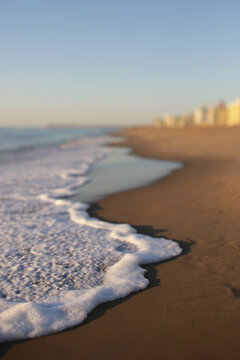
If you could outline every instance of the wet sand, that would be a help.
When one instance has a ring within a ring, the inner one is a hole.
[[[129,128],[124,134],[128,137],[124,145],[132,148],[134,153],[147,157],[183,161],[185,166],[171,175],[146,187],[109,196],[91,207],[91,214],[110,221],[131,223],[140,232],[158,237],[162,236],[177,240],[184,250],[182,256],[172,260],[147,266],[150,285],[147,289],[124,299],[101,305],[91,313],[85,323],[80,326],[61,333],[13,344],[5,344],[1,346],[2,359],[104,359],[134,359],[189,360],[197,359],[240,360],[240,159],[240,128],[191,129],[177,130],[148,128]]]

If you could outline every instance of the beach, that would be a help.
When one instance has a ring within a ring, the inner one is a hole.
[[[79,326],[61,333],[25,341],[0,345],[2,359],[103,359],[164,359],[168,360],[189,359],[213,359],[236,360],[240,358],[240,278],[239,246],[240,230],[239,180],[240,174],[240,128],[211,128],[161,129],[150,127],[137,127],[124,130],[121,134],[126,139],[115,145],[130,147],[135,154],[145,157],[178,161],[183,162],[185,166],[166,177],[147,186],[109,196],[92,205],[89,212],[91,216],[113,222],[130,224],[141,233],[156,237],[164,237],[176,240],[183,249],[182,255],[164,262],[144,266],[147,270],[146,277],[151,281],[148,288],[123,299],[103,304],[91,312],[86,321]]]

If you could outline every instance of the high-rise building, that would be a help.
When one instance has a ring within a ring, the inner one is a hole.
[[[175,121],[176,117],[168,114],[165,114],[163,117],[163,125],[167,127],[174,127],[175,125]]]
[[[226,125],[226,108],[224,104],[224,103],[220,102],[217,106],[212,106],[207,109],[207,112],[206,121],[209,126],[222,126]]]
[[[230,126],[236,125],[240,125],[240,99],[237,99],[237,100],[230,102],[227,105],[227,125]]]
[[[205,107],[199,107],[201,108],[197,108],[194,112],[194,121],[193,119],[194,125],[204,125],[206,123],[207,117],[207,108]]]

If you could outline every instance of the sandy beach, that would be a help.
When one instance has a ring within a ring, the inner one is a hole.
[[[177,258],[161,263],[146,265],[147,275],[150,281],[149,287],[143,291],[131,295],[124,299],[101,305],[92,312],[84,323],[77,327],[58,334],[15,343],[2,344],[0,348],[0,358],[5,359],[89,359],[121,360],[125,359],[198,360],[238,360],[240,356],[240,230],[240,128],[213,128],[161,129],[149,127],[128,128],[122,133],[126,138],[122,145],[131,147],[134,153],[144,157],[181,161],[186,165],[167,177],[145,187],[112,195],[93,205],[90,210],[90,214],[111,222],[128,223],[135,227],[139,232],[153,236],[175,239],[183,249],[183,254]]]

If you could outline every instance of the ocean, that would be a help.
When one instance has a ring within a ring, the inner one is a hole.
[[[179,255],[181,250],[178,244],[173,241],[162,238],[153,238],[139,234],[128,224],[113,224],[89,217],[87,210],[89,205],[86,200],[79,198],[82,189],[91,183],[91,173],[101,162],[108,165],[108,173],[100,183],[105,183],[112,172],[121,165],[115,158],[110,167],[107,160],[113,156],[113,150],[106,143],[106,132],[111,129],[0,129],[0,292],[0,341],[30,338],[59,331],[81,323],[90,311],[100,303],[126,296],[131,292],[145,288],[149,282],[144,276],[144,270],[138,265],[162,260]],[[174,162],[162,172],[165,176],[182,165]],[[92,180],[99,179],[97,174]],[[98,192],[95,185],[96,197]],[[91,187],[87,192],[92,193]]]
[[[66,141],[89,136],[95,136],[115,131],[117,128],[105,127],[107,128],[96,127],[91,128],[0,128],[0,151],[14,150],[19,149],[24,149],[49,145],[60,143]]]

